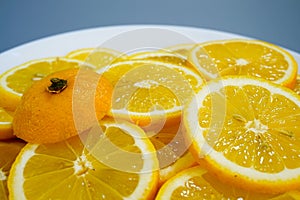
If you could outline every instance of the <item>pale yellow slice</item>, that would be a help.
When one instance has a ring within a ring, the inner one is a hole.
[[[101,121],[100,126],[96,126],[79,137],[76,136],[65,141],[59,143],[43,145],[33,144],[27,144],[17,158],[12,168],[8,183],[9,191],[11,200],[18,199],[39,200],[48,199],[75,199],[79,200],[84,199],[152,199],[157,189],[158,175],[158,161],[156,156],[154,147],[146,136],[144,131],[138,127],[127,122],[114,122],[109,120]]]
[[[200,72],[209,80],[222,76],[233,75],[250,75],[256,77],[265,79],[288,87],[293,88],[295,84],[298,68],[297,62],[289,52],[278,46],[263,41],[243,39],[230,39],[228,40],[218,40],[197,44],[190,52],[189,59]]]

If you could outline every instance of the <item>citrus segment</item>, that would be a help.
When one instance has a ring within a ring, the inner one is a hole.
[[[108,80],[107,80],[91,70],[90,69],[70,69],[61,71],[54,73],[35,83],[25,92],[14,115],[13,124],[14,135],[28,142],[35,143],[54,143],[68,138],[88,129],[99,120],[103,118],[109,111],[111,107],[111,103],[112,87]],[[59,86],[63,86],[61,89]]]
[[[191,149],[201,164],[205,165],[212,172],[216,174],[223,180],[247,189],[260,190],[271,193],[283,192],[300,187],[300,133],[299,129],[300,111],[300,98],[295,93],[288,89],[261,79],[248,78],[242,77],[229,77],[212,81],[200,90],[187,107],[186,111],[183,117],[186,131],[189,139],[192,144]]]
[[[1,141],[0,142],[0,199],[3,200],[8,200],[8,196],[7,181],[9,174],[10,168],[19,152],[23,147],[25,144],[24,142],[16,140],[6,140],[5,142]]]
[[[290,193],[275,195],[262,194],[257,192],[252,192],[245,190],[240,189],[227,184],[224,184],[217,179],[200,166],[197,166],[192,168],[184,170],[172,178],[167,181],[161,188],[156,196],[156,200],[161,200],[168,199],[173,200],[188,199],[192,200],[205,199],[217,199],[221,200],[232,199],[237,199],[250,200],[254,199],[259,200],[288,200],[286,199],[296,200],[295,194]]]
[[[37,144],[27,144],[17,158],[12,168],[8,183],[10,194],[10,199],[96,199],[151,199],[156,191],[157,177],[157,160],[153,146],[142,130],[136,126],[125,122],[120,123],[104,120],[100,125],[102,132],[95,132],[95,128],[80,137],[76,136],[59,143],[39,145]],[[122,155],[126,157],[132,154],[136,155],[134,160],[126,161],[132,170],[128,171],[129,168],[122,168],[125,166],[120,165],[126,158],[118,156]],[[113,166],[113,164],[119,163],[118,169]]]
[[[0,101],[0,106],[11,111],[15,110],[20,100],[23,93],[35,82],[41,79],[54,72],[67,69],[73,68],[77,68],[80,66],[88,66],[76,60],[64,58],[54,57],[56,58],[45,58],[31,61],[24,63],[9,70],[4,73],[0,76],[0,92],[1,96]],[[88,65],[92,68],[93,66]]]
[[[75,59],[89,63],[97,67],[95,69],[99,69],[108,65],[125,56],[122,53],[112,49],[98,47],[100,48],[86,48],[78,49],[68,53],[65,57],[68,58]]]
[[[290,53],[275,45],[263,41],[240,39],[230,39],[232,40],[211,41],[204,43],[197,44],[191,51],[189,59],[207,79],[212,79],[220,76],[233,75],[249,75],[261,78],[292,88],[294,87],[298,68],[297,63]]]
[[[150,122],[154,123],[162,123],[170,121],[178,121],[182,108],[187,101],[187,100],[204,82],[200,75],[188,68],[183,68],[179,66],[168,63],[155,61],[138,60],[129,61],[119,62],[111,65],[99,72],[113,84],[114,90],[112,104],[112,117],[126,119],[142,126],[149,125]]]
[[[12,115],[2,108],[0,106],[0,140],[12,138],[14,137],[12,127],[12,122],[13,118]]]

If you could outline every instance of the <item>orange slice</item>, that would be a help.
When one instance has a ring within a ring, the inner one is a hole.
[[[193,66],[184,56],[180,56],[182,55],[175,52],[165,50],[163,51],[156,51],[150,52],[152,51],[146,52],[139,52],[129,56],[128,59],[131,60],[149,60],[164,62],[174,64],[180,66],[189,67],[193,67]]]
[[[142,126],[148,126],[151,124],[173,122],[178,122],[181,115],[181,111],[188,99],[204,82],[202,77],[192,69],[164,62],[144,60],[131,60],[129,61],[119,62],[109,66],[100,71],[99,72],[113,84],[114,90],[112,104],[111,116],[131,121]]]
[[[89,63],[95,66],[96,66],[97,69],[99,69],[113,63],[114,62],[119,58],[119,59],[125,55],[122,55],[122,53],[112,49],[107,48],[103,48],[99,47],[100,48],[83,48],[72,51],[68,53],[65,57],[68,58],[75,59]]]
[[[157,152],[157,156],[159,161],[160,168],[159,175],[159,187],[166,181],[173,176],[179,172],[192,166],[196,165],[196,162],[192,155],[188,150],[188,146],[185,144],[183,132],[182,132],[180,122],[179,124],[164,127],[156,133],[156,131],[148,131],[147,134],[149,137]]]
[[[1,97],[0,100],[0,106],[8,110],[13,111],[15,110],[24,92],[35,82],[54,72],[67,69],[73,68],[77,68],[81,66],[86,66],[94,68],[94,66],[85,64],[76,60],[64,58],[54,57],[56,58],[46,58],[35,60],[30,61],[22,64],[11,69],[0,75],[0,93]]]
[[[295,84],[298,68],[297,63],[291,54],[287,51],[275,45],[263,41],[242,39],[230,39],[232,40],[210,41],[196,45],[191,51],[189,59],[204,76],[208,79],[213,79],[220,76],[233,75],[249,75],[265,79],[288,87],[293,88]]]
[[[156,200],[163,200],[168,199],[175,200],[182,200],[189,199],[193,200],[204,199],[218,199],[223,200],[227,199],[260,200],[296,200],[300,198],[298,191],[293,191],[286,193],[278,195],[271,195],[251,192],[246,190],[242,190],[238,188],[234,187],[230,185],[224,184],[210,174],[204,169],[198,166],[185,170],[175,176],[166,182],[161,188],[156,196]]]
[[[110,120],[106,120],[101,122],[100,126],[93,127],[90,131],[83,133],[80,137],[76,136],[60,143],[40,145],[36,144],[27,144],[21,152],[12,167],[8,182],[8,186],[10,195],[10,199],[70,199],[92,199],[96,198],[101,199],[150,199],[154,197],[157,187],[158,175],[157,171],[158,167],[158,163],[154,148],[150,141],[146,136],[144,131],[138,127],[127,122],[120,122],[116,123]]]
[[[18,154],[25,144],[24,142],[17,140],[6,140],[5,142],[1,141],[0,142],[0,199],[3,200],[8,200],[8,195],[7,180],[10,174],[10,168]]]
[[[187,107],[186,111],[183,118],[186,131],[192,145],[191,150],[200,163],[206,166],[208,170],[217,175],[223,181],[236,185],[245,189],[257,191],[262,190],[268,193],[278,193],[300,188],[300,97],[291,90],[276,84],[260,79],[245,77],[232,77],[228,77],[211,81],[199,91]]]
[[[165,51],[181,55],[182,56],[186,59],[188,58],[190,53],[192,49],[195,45],[195,43],[190,43],[186,44],[180,44],[172,46],[167,47],[163,50]]]
[[[2,108],[0,106],[0,140],[12,138],[14,137],[13,132],[12,126],[12,122],[13,118],[12,115]]]

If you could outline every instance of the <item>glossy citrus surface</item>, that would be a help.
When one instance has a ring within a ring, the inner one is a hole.
[[[191,149],[195,154],[199,162],[206,166],[212,173],[216,174],[229,182],[245,189],[261,190],[272,193],[282,192],[299,188],[300,184],[300,131],[299,127],[300,113],[300,98],[292,91],[281,86],[263,80],[246,77],[230,77],[219,79],[209,82],[207,86],[203,87],[189,105],[184,116],[184,123],[192,145]]]

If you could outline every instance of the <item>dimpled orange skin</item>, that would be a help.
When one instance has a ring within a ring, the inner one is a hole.
[[[13,121],[13,131],[16,136],[28,142],[40,144],[45,143],[55,143],[69,138],[77,134],[90,128],[95,123],[103,118],[111,108],[112,87],[109,81],[91,70],[85,69],[70,69],[54,73],[35,83],[25,92],[17,109]],[[51,85],[50,78],[58,78],[67,80],[67,87],[58,94],[50,93],[46,88]]]

